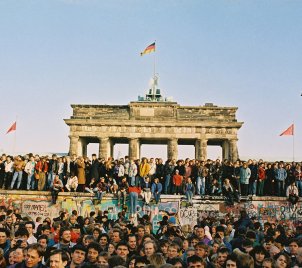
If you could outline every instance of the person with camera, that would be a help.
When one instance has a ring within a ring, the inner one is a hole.
[[[26,248],[28,245],[27,241],[29,237],[29,234],[27,229],[23,227],[19,227],[19,229],[15,232],[15,236],[11,241],[10,247],[13,248],[19,247],[24,248]]]

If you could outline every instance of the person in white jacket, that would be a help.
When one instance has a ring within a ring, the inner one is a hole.
[[[35,190],[37,188],[37,184],[36,184],[34,176],[35,166],[36,163],[34,159],[34,156],[30,156],[30,158],[28,162],[26,164],[24,170],[27,175],[27,190]]]
[[[76,192],[78,185],[78,180],[77,176],[72,176],[70,177],[69,177],[65,186],[66,189],[70,192]]]
[[[287,187],[286,192],[286,197],[287,197],[289,202],[293,205],[294,211],[297,208],[296,205],[299,199],[299,192],[297,187],[295,183],[295,180],[292,180],[290,185]]]
[[[145,205],[149,205],[152,195],[151,188],[151,184],[150,179],[149,177],[145,177],[145,178],[142,184],[141,189],[142,187],[142,192],[141,194],[145,202]]]
[[[135,177],[136,177],[138,171],[137,166],[133,160],[131,160],[130,163],[128,171],[129,183],[129,185],[134,185],[135,181]]]

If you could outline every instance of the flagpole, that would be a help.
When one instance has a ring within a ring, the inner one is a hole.
[[[295,141],[294,137],[295,135],[294,126],[295,126],[293,121],[293,163],[295,160]]]
[[[156,48],[154,51],[154,71],[153,69],[154,73],[154,77],[155,77],[156,69]],[[154,42],[156,47],[156,40]]]
[[[155,82],[156,67],[156,49],[154,52],[154,57],[153,72],[153,79]],[[156,94],[155,90],[156,92],[155,86],[154,84],[153,89],[153,93],[152,91],[153,95],[153,98],[155,98],[155,92]],[[156,47],[156,40],[154,42]]]

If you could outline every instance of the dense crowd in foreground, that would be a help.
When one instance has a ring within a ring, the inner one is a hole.
[[[138,196],[141,195],[144,199],[147,206],[152,198],[158,203],[162,194],[185,194],[188,200],[188,204],[192,203],[192,197],[196,195],[202,196],[223,195],[229,205],[240,200],[240,196],[255,195],[261,196],[265,195],[286,196],[296,203],[302,194],[302,180],[301,163],[286,163],[282,161],[272,163],[261,160],[236,161],[233,163],[227,160],[221,161],[189,159],[181,160],[169,159],[164,163],[161,158],[144,158],[136,160],[130,160],[127,156],[118,160],[98,158],[93,154],[91,160],[87,157],[67,156],[59,157],[55,154],[51,157],[28,154],[24,156],[10,156],[3,154],[0,163],[0,188],[7,189],[47,190],[52,191],[53,200],[55,204],[57,195],[61,191],[76,191],[93,193],[101,201],[103,195],[107,193],[115,194],[118,198],[120,205],[124,205],[128,195],[132,205],[131,213],[134,214]]]
[[[19,210],[11,207],[0,207],[0,268],[8,267],[13,268],[42,268],[46,267],[57,268],[67,267],[72,268],[80,267],[85,268],[141,268],[145,267],[154,268],[164,268],[168,267],[181,268],[187,267],[192,268],[259,268],[279,268],[302,267],[302,226],[284,225],[277,221],[271,222],[265,222],[263,226],[255,219],[250,219],[245,211],[241,211],[239,218],[235,219],[228,215],[221,218],[204,218],[193,228],[189,225],[179,226],[176,216],[164,216],[156,233],[153,230],[149,215],[144,215],[141,219],[138,215],[130,221],[125,218],[125,211],[119,213],[116,220],[109,220],[107,211],[91,212],[87,218],[78,215],[77,211],[72,211],[71,216],[67,212],[61,211],[56,219],[38,217],[34,220],[27,217],[22,217]]]

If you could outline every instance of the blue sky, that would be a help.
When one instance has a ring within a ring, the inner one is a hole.
[[[302,160],[301,122],[302,108],[302,58],[301,54],[302,40],[302,1],[227,0],[188,0],[184,1],[172,0],[153,1],[135,0],[106,1],[98,0],[0,0],[0,106],[2,111],[0,125],[0,151],[12,151],[15,134],[4,135],[7,129],[18,118],[16,137],[16,150],[22,152],[68,152],[68,128],[62,120],[71,116],[71,104],[127,104],[146,92],[153,70],[153,55],[139,56],[140,52],[155,40],[157,46],[156,59],[161,88],[165,96],[172,96],[180,105],[202,105],[208,102],[223,106],[238,106],[237,119],[245,123],[239,133],[239,154],[243,157],[293,160],[293,137],[279,137],[280,133],[295,122],[295,160]],[[180,156],[192,154],[192,148],[180,148]],[[210,157],[217,157],[217,149],[210,149]],[[146,147],[143,152],[156,153],[151,149]],[[160,156],[165,156],[162,146]],[[124,152],[123,146],[118,151]]]

